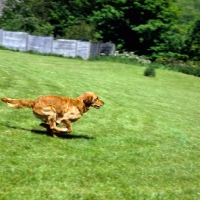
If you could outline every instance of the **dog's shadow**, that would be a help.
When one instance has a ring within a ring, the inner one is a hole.
[[[86,135],[77,135],[67,134],[67,133],[65,134],[57,132],[55,133],[58,138],[67,139],[89,139],[87,140],[92,139],[94,139],[94,137],[90,137]],[[46,135],[50,137],[53,137],[47,133],[47,131],[38,130],[32,129],[31,132],[37,134]]]
[[[95,139],[94,137],[90,137],[86,135],[77,135],[67,134],[67,133],[65,134],[57,132],[56,131],[56,135],[58,138],[65,139],[87,139],[87,140],[91,139]],[[28,129],[19,127],[8,125],[3,125],[5,126],[12,129],[16,129],[25,131],[29,131],[35,134],[45,135],[51,137],[52,137],[52,136],[48,134],[46,130],[42,130],[30,129],[32,130]]]

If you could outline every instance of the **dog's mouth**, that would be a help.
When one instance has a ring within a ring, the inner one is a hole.
[[[104,102],[97,104],[90,105],[93,107],[97,109],[101,109],[99,108],[104,105]]]
[[[100,109],[100,106],[96,105],[92,106],[97,109]]]

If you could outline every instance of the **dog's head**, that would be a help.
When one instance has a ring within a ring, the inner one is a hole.
[[[104,102],[98,98],[98,97],[95,93],[91,92],[87,92],[83,94],[78,97],[78,98],[82,100],[86,106],[87,107],[93,107],[97,109],[99,109],[101,105],[102,107],[104,104]]]

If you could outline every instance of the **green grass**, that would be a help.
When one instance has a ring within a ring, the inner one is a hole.
[[[76,97],[86,91],[94,91],[106,103],[100,110],[92,109],[73,125],[73,131],[69,137],[59,138],[54,138],[47,136],[42,128],[37,125],[41,122],[34,117],[30,109],[11,109],[0,101],[0,200],[20,200],[24,199],[35,200],[60,200],[64,199],[75,200],[113,200],[120,199],[131,200],[158,199],[163,200],[167,199],[194,200],[200,199],[200,101],[200,78],[166,70],[156,69],[156,78],[143,77],[144,68],[132,65],[102,61],[87,61],[29,54],[4,50],[0,50],[0,97],[35,99],[40,96],[47,94]]]

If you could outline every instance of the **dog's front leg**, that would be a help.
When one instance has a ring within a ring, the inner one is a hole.
[[[68,133],[72,132],[72,130],[71,121],[69,120],[63,119],[61,122],[62,125],[68,129],[67,132]]]

